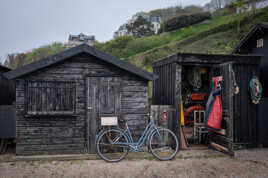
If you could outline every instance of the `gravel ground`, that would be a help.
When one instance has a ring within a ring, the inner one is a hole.
[[[107,163],[101,160],[84,160],[62,161],[51,161],[47,160],[39,161],[32,161],[4,162],[0,163],[0,178],[10,178],[15,177],[28,178],[39,177],[37,178],[48,177],[83,177],[127,177],[131,178],[148,177],[184,177],[213,178],[218,177],[222,178],[227,177],[259,178],[268,177],[268,149],[254,149],[250,150],[245,150],[236,152],[236,156],[233,158],[222,155],[214,152],[208,151],[192,150],[180,152],[175,160],[163,162],[152,159],[144,159],[140,158],[136,159],[130,159],[124,160],[118,163]]]

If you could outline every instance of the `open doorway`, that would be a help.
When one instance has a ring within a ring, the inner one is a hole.
[[[212,84],[212,77],[220,76],[220,72],[219,67],[211,66],[207,66],[203,65],[197,66],[185,65],[187,66],[182,66],[181,85],[181,95],[184,117],[184,125],[182,128],[183,133],[190,147],[200,146],[209,144],[209,139],[210,130],[208,130],[205,124],[206,106],[209,97],[211,92]],[[222,126],[223,130],[226,127],[224,121],[222,121]]]

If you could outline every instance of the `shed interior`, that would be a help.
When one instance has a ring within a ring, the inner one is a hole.
[[[212,78],[220,75],[217,74],[218,66],[214,66],[202,64],[197,65],[182,65],[181,82],[181,93],[182,103],[184,114],[184,124],[183,131],[188,142],[190,146],[199,145],[201,144],[206,145],[208,144],[208,136],[205,130],[203,130],[202,134],[199,139],[197,128],[204,124],[206,106],[209,96],[211,92],[212,84]],[[226,120],[223,119],[221,125],[222,129],[219,133],[224,134],[226,131]],[[221,94],[222,101],[225,97]]]

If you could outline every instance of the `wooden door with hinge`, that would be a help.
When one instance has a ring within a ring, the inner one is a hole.
[[[221,76],[223,76],[221,96],[222,102],[223,114],[224,126],[226,130],[225,132],[226,136],[230,142],[233,142],[233,114],[233,80],[232,76],[233,68],[232,70],[233,64],[234,63],[227,62],[229,63],[224,63],[220,65],[220,72]],[[231,148],[230,143],[228,147],[230,150]]]
[[[222,81],[220,82],[221,86],[221,91],[222,109],[223,113],[222,114],[223,119],[222,122],[222,130],[216,132],[219,134],[215,136],[213,140],[217,140],[217,143],[213,142],[211,146],[220,151],[227,153],[231,155],[233,154],[232,150],[233,134],[233,123],[234,125],[233,118],[233,80],[232,75],[233,69],[232,70],[233,64],[234,63],[230,62],[226,62],[228,63],[223,63],[215,66],[215,67],[212,72],[212,77],[221,76],[222,76]]]
[[[120,77],[88,77],[87,80],[87,137],[88,153],[95,153],[95,144],[96,134],[101,130],[100,121],[100,117],[111,116],[115,116],[120,117],[120,96],[121,98],[120,91]]]

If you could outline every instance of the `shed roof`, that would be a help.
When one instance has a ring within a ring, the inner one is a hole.
[[[144,79],[148,80],[152,80],[156,78],[156,76],[129,63],[112,56],[94,48],[86,44],[82,44],[64,51],[59,53],[40,60],[11,71],[4,74],[8,79],[14,79],[36,71],[41,69],[66,60],[75,55],[82,53],[86,53],[96,57],[103,61],[118,67],[129,72],[134,74]]]
[[[12,70],[12,69],[1,64],[0,63],[0,68],[5,70],[8,71]]]
[[[255,35],[253,34],[256,34],[259,30],[266,29],[268,30],[268,22],[262,22],[258,24],[253,27],[250,31],[240,42],[234,49],[232,53],[235,54],[233,53],[238,53],[240,48],[245,44],[246,44],[249,39]]]
[[[165,58],[154,63],[153,62],[153,67],[161,66],[164,65],[176,62],[176,63],[180,63],[184,64],[189,63],[193,63],[197,64],[199,63],[214,64],[218,64],[226,62],[246,63],[247,64],[258,64],[260,59],[260,56],[256,55],[250,55],[230,54],[209,54],[189,53],[176,53],[174,54],[169,56]]]

